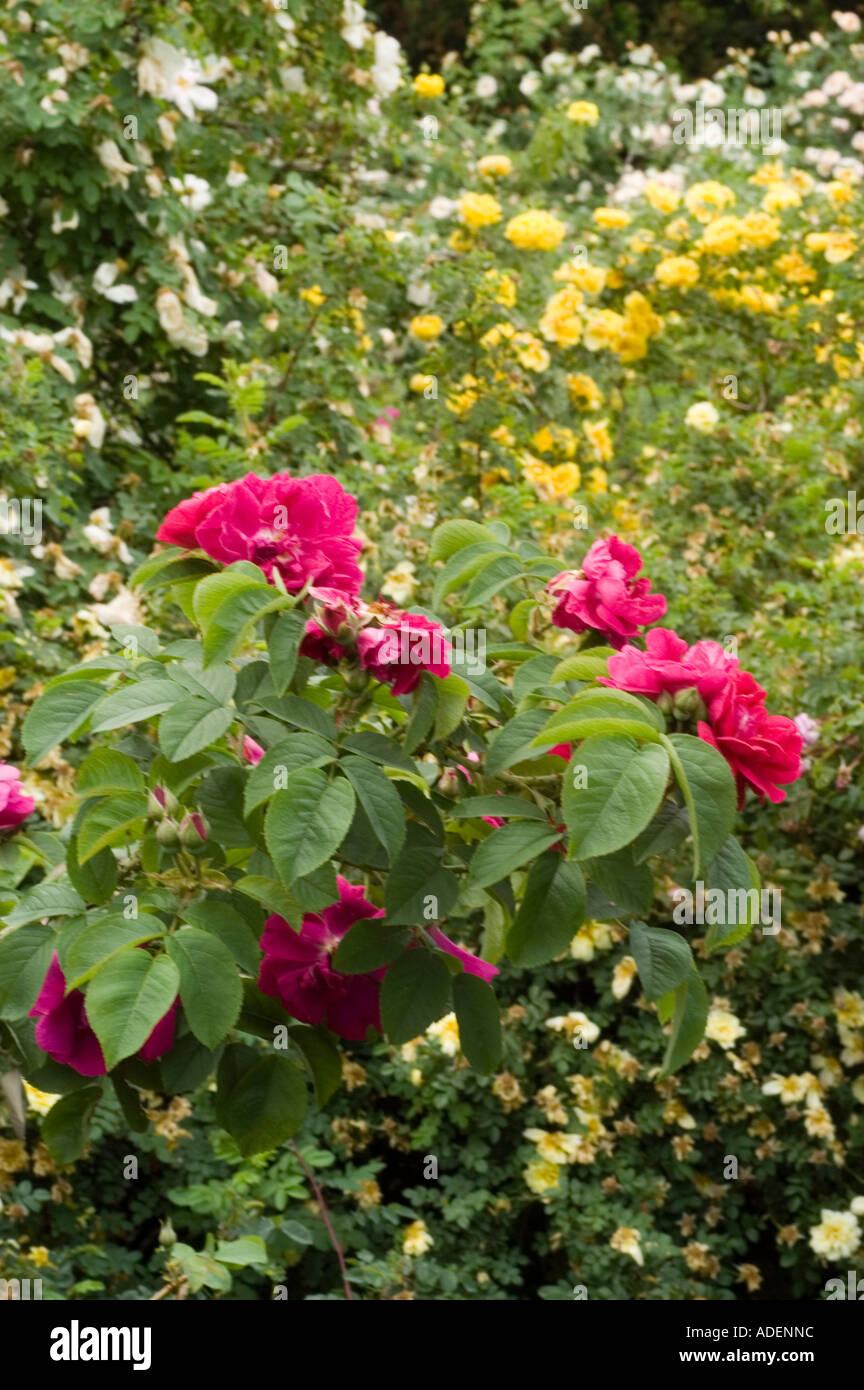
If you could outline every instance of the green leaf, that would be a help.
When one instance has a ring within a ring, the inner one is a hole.
[[[285,789],[275,793],[268,809],[265,824],[265,839],[269,853],[283,882],[288,886],[297,878],[312,871],[331,857],[338,848],[350,826],[356,803],[354,791],[344,778],[330,783],[318,769],[300,769],[287,778]]]
[[[100,905],[108,901],[112,896],[116,887],[119,872],[116,858],[110,849],[106,848],[93,855],[83,867],[78,863],[76,841],[71,839],[67,848],[66,871],[73,886],[87,904]]]
[[[278,696],[284,695],[287,690],[295,671],[299,647],[305,633],[306,623],[305,613],[298,610],[284,612],[277,619],[269,636],[268,647],[270,658],[270,672],[274,688]]]
[[[23,722],[21,734],[29,765],[38,765],[52,749],[76,734],[104,693],[102,687],[94,682],[84,680],[64,683],[47,689],[35,702]]]
[[[562,805],[570,836],[570,851],[576,859],[599,858],[611,853],[635,839],[655,813],[664,794],[669,773],[669,756],[658,743],[638,744],[629,739],[591,738],[575,750],[564,778]]]
[[[631,845],[633,858],[636,863],[641,863],[651,857],[667,853],[683,842],[690,832],[689,825],[689,818],[686,808],[679,806],[670,801],[662,803],[656,815]]]
[[[128,683],[102,698],[95,710],[92,728],[93,733],[108,731],[138,722],[146,722],[163,713],[183,697],[182,689],[168,678],[148,677],[134,683]]]
[[[332,958],[333,969],[346,974],[362,974],[386,966],[406,949],[412,937],[411,929],[406,926],[391,926],[383,924],[380,919],[361,919],[353,924],[342,939]]]
[[[703,1037],[708,1013],[708,995],[704,984],[694,966],[685,979],[674,991],[675,1003],[670,1037],[660,1073],[661,1079],[675,1072],[688,1060]]]
[[[448,595],[458,589],[468,580],[473,578],[486,562],[494,556],[510,553],[503,551],[499,542],[489,540],[466,546],[451,555],[437,577],[432,598],[433,608],[437,609]]]
[[[416,848],[409,845],[393,865],[385,886],[385,903],[388,925],[415,925],[424,920],[436,920],[446,915],[459,894],[459,879],[441,866],[440,851],[433,848]],[[428,917],[425,912],[431,901],[434,906],[433,917]]]
[[[52,882],[43,881],[27,892],[12,910],[4,915],[3,922],[6,927],[15,928],[27,923],[49,917],[73,915],[81,911],[86,904],[70,882],[61,880]]]
[[[102,1097],[103,1089],[101,1084],[94,1084],[75,1091],[59,1099],[45,1115],[41,1125],[41,1137],[56,1163],[62,1165],[74,1163],[81,1155],[87,1141],[90,1122],[96,1107]]]
[[[248,1236],[229,1241],[223,1240],[218,1241],[214,1254],[215,1259],[232,1268],[267,1265],[269,1258],[264,1240],[258,1236]]]
[[[470,865],[470,882],[475,887],[484,887],[498,882],[527,861],[535,858],[561,839],[561,832],[547,822],[517,821],[496,829],[476,849]]]
[[[257,977],[261,958],[261,951],[255,934],[246,919],[229,903],[208,897],[198,902],[187,904],[182,911],[183,919],[191,925],[215,936],[228,950],[242,970]]]
[[[334,759],[336,755],[333,746],[321,736],[311,733],[299,732],[281,740],[268,750],[260,762],[251,769],[247,779],[244,800],[244,812],[247,816],[259,805],[270,798],[277,789],[284,789],[286,777],[299,769],[321,767]]]
[[[296,1133],[303,1121],[307,1105],[306,1083],[299,1069],[286,1058],[274,1054],[265,1056],[255,1061],[238,1076],[230,1064],[226,1068],[226,1061],[236,1049],[232,1047],[226,1050],[218,1074],[218,1101],[220,1122],[233,1137],[244,1157],[277,1148]]]
[[[486,775],[493,777],[524,759],[538,756],[533,742],[548,720],[548,710],[541,708],[534,708],[523,712],[504,725],[490,742],[485,764]],[[553,737],[545,742],[552,747],[561,740]]]
[[[193,697],[179,702],[163,714],[159,727],[159,743],[164,754],[172,762],[179,762],[198,753],[222,737],[237,716],[234,708],[219,708],[203,698]]]
[[[179,973],[181,1002],[191,1031],[205,1047],[212,1049],[224,1038],[237,1021],[242,1001],[242,990],[234,958],[228,948],[213,934],[192,926],[184,926],[167,940],[166,948]]]
[[[110,1078],[118,1101],[121,1107],[126,1123],[133,1132],[138,1133],[146,1132],[149,1126],[148,1120],[141,1107],[137,1093],[121,1075],[115,1071]]]
[[[674,734],[664,739],[690,818],[690,826],[694,844],[694,876],[698,875],[720,850],[730,833],[735,820],[737,801],[735,781],[725,758],[711,745],[692,735]]]
[[[390,781],[378,766],[360,757],[348,755],[340,761],[339,766],[351,783],[377,837],[392,862],[400,852],[405,838],[405,813],[401,799]]]
[[[388,969],[381,987],[381,1012],[384,1031],[392,1044],[400,1045],[422,1034],[427,1027],[449,1011],[451,998],[451,974],[440,955],[422,948],[407,949]]]
[[[144,777],[138,765],[132,758],[113,750],[99,748],[93,750],[84,760],[79,769],[76,782],[76,792],[81,799],[118,793],[141,792],[145,789]]]
[[[644,914],[650,911],[654,895],[654,884],[652,875],[647,865],[634,863],[631,846],[626,846],[605,858],[583,860],[584,870],[595,887],[600,890],[615,907],[618,917],[635,913]]]
[[[577,864],[566,860],[558,852],[548,852],[537,859],[529,872],[521,905],[506,940],[507,956],[519,967],[532,967],[546,964],[567,949],[584,919],[586,892],[584,878]]]
[[[729,836],[706,870],[706,879],[709,890],[721,890],[731,912],[723,914],[732,919],[725,922],[710,922],[705,943],[708,955],[717,950],[727,950],[748,936],[753,927],[762,921],[761,879],[756,866],[734,837]]]
[[[151,957],[147,951],[129,947],[109,958],[93,975],[86,993],[87,1018],[98,1038],[109,1070],[124,1058],[138,1052],[175,1000],[179,984],[179,973],[174,963],[166,956]]]
[[[446,677],[434,680],[433,687],[437,700],[434,729],[434,738],[438,740],[448,737],[457,727],[463,718],[470,694],[470,686],[459,676],[452,673]]]
[[[146,795],[141,791],[107,796],[86,807],[79,821],[76,840],[76,852],[79,865],[83,865],[103,849],[118,846],[139,837],[143,830],[148,804]]]
[[[670,929],[661,929],[649,927],[642,922],[635,922],[631,925],[629,937],[630,952],[637,965],[641,986],[647,999],[656,1001],[679,987],[694,967],[691,948],[685,938]]]
[[[491,543],[500,546],[500,542],[493,531],[481,524],[465,519],[458,519],[445,522],[437,527],[433,533],[429,556],[430,561],[447,560],[452,555],[468,546],[481,542]]]
[[[164,935],[165,929],[160,920],[148,914],[142,921],[128,921],[115,917],[89,923],[75,937],[65,955],[63,965],[68,989],[80,988],[98,969],[119,952]],[[150,959],[146,954],[142,953],[144,959]]]
[[[40,991],[57,942],[57,933],[42,925],[25,925],[6,932],[0,939],[0,1019],[19,1019],[27,1016]]]
[[[203,635],[203,649],[206,666],[230,657],[258,620],[266,613],[291,604],[290,600],[268,583],[263,572],[253,564],[241,561],[203,579],[196,586],[193,599],[194,615]]]
[[[614,654],[614,648],[602,647],[575,654],[559,662],[550,676],[551,681],[579,680],[589,682],[608,675],[608,657]]]
[[[342,1059],[338,1048],[325,1029],[298,1024],[288,1028],[288,1035],[302,1053],[314,1085],[318,1106],[323,1107],[340,1086],[342,1077]]]
[[[663,717],[657,706],[645,699],[627,692],[603,687],[586,689],[579,692],[551,716],[543,733],[558,733],[559,729],[568,724],[586,719],[610,719],[636,721],[659,733],[666,727]]]
[[[175,549],[161,552],[151,557],[135,570],[130,581],[131,586],[145,593],[157,588],[214,573],[214,563],[203,557],[191,556]]]
[[[489,1074],[499,1065],[502,1052],[502,1039],[499,1009],[494,991],[487,982],[475,975],[464,972],[452,978],[453,1002],[458,1024],[461,1048],[472,1067],[483,1074]]]
[[[295,930],[299,930],[303,913],[295,897],[278,881],[263,875],[249,875],[243,877],[233,885],[236,890],[260,903],[271,912],[281,915]]]

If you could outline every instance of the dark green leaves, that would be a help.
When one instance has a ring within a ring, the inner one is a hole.
[[[232,1136],[244,1157],[276,1148],[294,1135],[302,1123],[307,1105],[306,1082],[297,1067],[286,1058],[275,1054],[265,1055],[238,1043],[226,1049],[219,1067],[217,1089],[216,1111],[218,1121]]]
[[[736,793],[735,782],[727,761],[713,746],[694,736],[674,733],[664,743],[669,752],[676,778],[681,788],[689,814],[694,846],[694,871],[697,876],[718,852],[731,832],[736,812]]]
[[[336,852],[350,826],[355,806],[355,794],[347,780],[340,778],[330,783],[318,769],[306,768],[287,777],[285,789],[276,792],[269,806],[265,823],[265,838],[269,852],[283,882],[287,885],[321,865]]]
[[[349,756],[342,759],[340,766],[350,781],[365,812],[376,836],[385,849],[391,861],[398,855],[405,838],[405,815],[402,801],[385,773],[376,765],[360,757]]]
[[[35,702],[25,718],[22,728],[22,739],[29,764],[36,765],[56,746],[79,730],[96,704],[104,694],[102,687],[94,682],[74,680],[49,687]]]
[[[180,996],[189,1026],[196,1038],[205,1046],[212,1049],[224,1038],[237,1021],[242,1001],[242,990],[234,959],[228,948],[214,935],[198,928],[190,926],[182,928],[167,941],[167,952],[178,970]]]
[[[670,1038],[662,1064],[661,1077],[669,1076],[687,1061],[701,1040],[704,1033],[708,1012],[708,998],[706,988],[694,966],[674,991],[674,1008]]]
[[[426,1028],[449,1011],[451,998],[451,975],[440,955],[422,948],[416,948],[407,951],[392,964],[384,978],[381,989],[381,1011],[384,1030],[391,1044],[402,1044],[423,1033]]]
[[[73,1163],[80,1157],[87,1140],[90,1121],[94,1111],[103,1093],[101,1084],[93,1084],[72,1092],[55,1102],[42,1121],[41,1136],[56,1163],[63,1165]]]
[[[174,963],[166,956],[152,957],[144,950],[129,948],[110,957],[91,979],[86,996],[87,1017],[99,1040],[108,1068],[139,1050],[175,1000],[179,984],[179,973]]]
[[[483,887],[496,883],[528,860],[533,859],[561,839],[561,832],[547,822],[523,821],[514,822],[494,830],[491,835],[479,845],[472,859],[470,876],[472,885]]]
[[[453,1003],[457,1018],[462,1051],[474,1069],[485,1074],[492,1072],[500,1062],[502,1047],[501,1028],[498,1006],[494,992],[488,983],[473,974],[463,973],[452,977]]]
[[[628,738],[588,738],[576,749],[565,776],[562,803],[565,818],[570,834],[570,851],[577,860],[605,856],[626,845],[642,831],[656,811],[665,791],[670,765],[666,750],[657,743],[637,743]]]
[[[506,952],[515,965],[531,967],[547,963],[567,948],[584,918],[586,895],[585,882],[579,867],[555,851],[541,855],[531,867],[519,911],[507,937]]]
[[[630,932],[630,951],[636,963],[643,992],[649,1000],[656,1001],[677,988],[685,979],[693,967],[693,960],[690,946],[684,938],[672,930],[652,928],[641,922],[633,922]]]

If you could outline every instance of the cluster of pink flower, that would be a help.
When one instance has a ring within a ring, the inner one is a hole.
[[[298,932],[279,914],[268,917],[260,945],[264,954],[258,981],[261,991],[280,1001],[290,1016],[305,1024],[323,1024],[345,1039],[363,1041],[369,1028],[381,1030],[379,990],[387,968],[359,974],[344,974],[332,968],[331,957],[349,928],[359,920],[386,916],[363,896],[363,889],[337,877],[339,900],[321,913],[304,915]],[[66,980],[56,951],[30,1015],[37,1019],[35,1034],[37,1045],[52,1058],[86,1076],[105,1075],[107,1068],[100,1043],[87,1018],[85,994],[76,988],[66,994]],[[176,999],[137,1053],[144,1062],[154,1061],[170,1050],[174,1040],[177,1003]],[[465,971],[489,982],[499,970],[456,945],[438,927],[430,927],[427,933],[436,946],[460,960]]]
[[[547,587],[557,603],[553,618],[557,626],[581,633],[590,629],[601,632],[617,651],[608,661],[609,676],[599,683],[655,700],[697,717],[698,735],[721,752],[735,776],[740,806],[749,784],[761,798],[780,803],[787,794],[780,786],[793,782],[801,773],[802,736],[792,719],[767,713],[765,691],[724,647],[715,641],[700,641],[691,647],[671,629],[657,628],[645,634],[645,651],[626,641],[642,626],[663,616],[668,608],[664,596],[650,593],[650,580],[636,578],[643,564],[639,550],[614,537],[593,543],[580,570],[561,573]]]
[[[272,583],[277,572],[289,593],[307,590],[315,605],[300,652],[325,664],[335,664],[344,657],[352,658],[397,695],[412,692],[425,669],[440,678],[449,674],[451,649],[439,624],[380,599],[367,604],[358,597],[364,576],[357,562],[362,542],[353,535],[358,504],[332,476],[318,474],[299,479],[283,473],[266,480],[249,473],[245,478],[197,493],[170,511],[157,532],[157,539],[187,549],[200,549],[223,564],[245,559],[258,565]]]
[[[305,915],[298,933],[279,915],[268,917],[260,946],[266,955],[260,967],[259,986],[264,993],[280,1000],[288,1012],[300,1022],[325,1025],[347,1040],[363,1040],[368,1028],[381,1029],[379,991],[389,966],[361,974],[343,974],[333,968],[330,958],[351,926],[361,919],[384,918],[384,909],[377,909],[363,896],[363,889],[338,876],[339,901],[318,914]],[[488,982],[499,973],[498,968],[456,945],[437,927],[427,928],[427,934],[437,947],[460,960],[465,971]]]
[[[19,770],[12,765],[0,762],[0,830],[13,829],[31,814],[35,806],[35,800],[23,791],[21,785],[21,776]]]

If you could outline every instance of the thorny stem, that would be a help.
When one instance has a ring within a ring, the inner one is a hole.
[[[327,1206],[321,1188],[303,1157],[295,1141],[291,1140],[290,1145],[313,1190],[326,1229],[339,1263],[346,1297],[347,1301],[353,1301],[353,1296],[348,1278],[348,1273],[343,1251],[332,1227]]]

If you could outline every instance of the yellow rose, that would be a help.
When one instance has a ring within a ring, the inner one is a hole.
[[[477,162],[476,171],[482,177],[494,178],[505,177],[511,173],[513,168],[512,161],[509,156],[501,154],[497,155],[485,155]]]
[[[594,126],[599,118],[599,109],[593,102],[582,100],[578,100],[571,103],[567,110],[567,118],[580,125]]]
[[[553,250],[562,242],[567,230],[565,224],[552,214],[544,211],[528,211],[517,215],[508,222],[505,232],[506,236],[517,249],[528,250]]]
[[[495,198],[488,194],[470,192],[463,195],[459,204],[460,212],[465,223],[473,229],[495,224],[501,220],[501,206]]]
[[[440,336],[444,329],[444,324],[440,317],[434,314],[428,314],[413,317],[409,325],[411,335],[422,341],[431,341]]]
[[[679,288],[687,291],[699,280],[699,267],[697,262],[690,257],[679,256],[665,258],[659,262],[655,269],[654,275],[656,280],[666,288]]]
[[[571,401],[579,408],[585,410],[597,409],[603,402],[603,393],[591,377],[581,373],[574,373],[567,376],[567,386]]]
[[[595,224],[604,229],[617,229],[627,227],[632,220],[630,214],[620,208],[604,207],[599,207],[594,210],[592,217]]]
[[[413,79],[413,89],[416,95],[424,99],[434,98],[442,95],[445,90],[445,83],[443,77],[439,74],[420,73]]]

